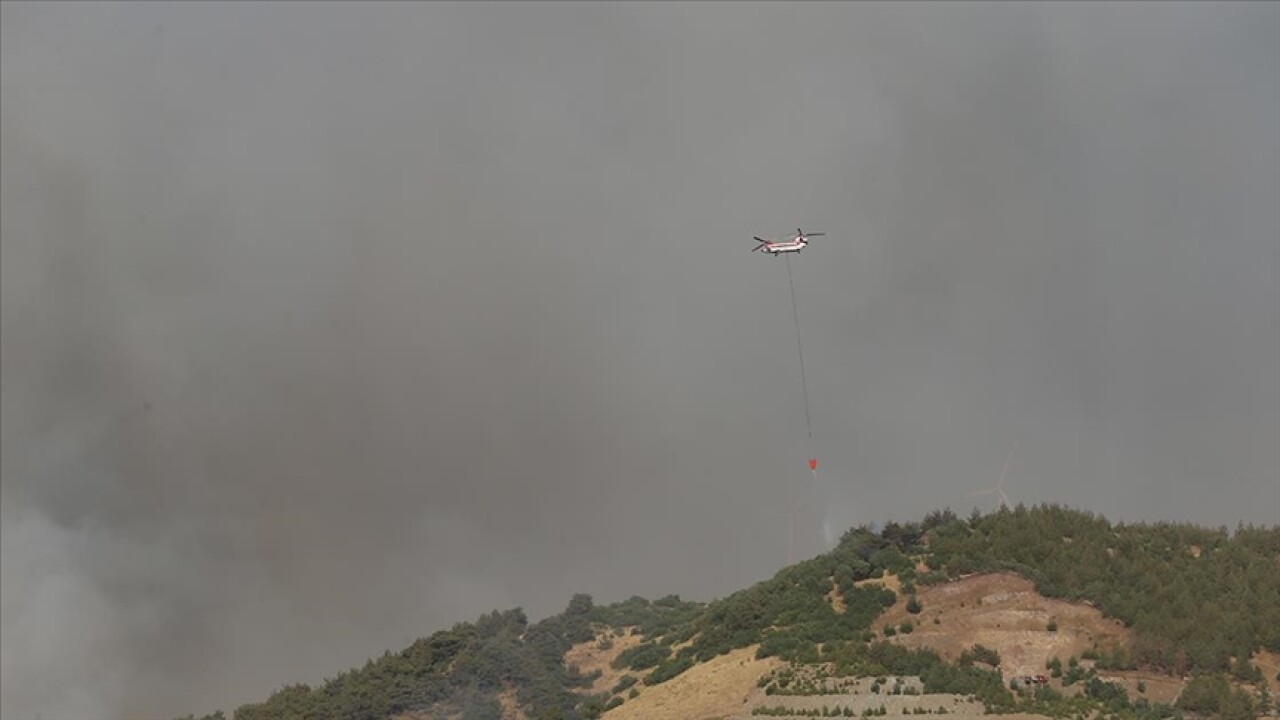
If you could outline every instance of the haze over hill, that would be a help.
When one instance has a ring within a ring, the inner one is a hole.
[[[261,699],[283,683],[322,677],[490,608],[523,606],[534,619],[560,610],[573,590],[606,602],[634,595],[712,598],[770,576],[786,559],[786,510],[808,476],[803,459],[817,454],[824,470],[799,523],[798,554],[824,551],[847,527],[975,504],[965,494],[990,485],[1014,442],[1007,489],[1016,500],[1066,502],[1113,518],[1272,523],[1280,519],[1280,100],[1280,8],[1269,4],[1136,6],[443,4],[3,4],[0,8],[0,443],[0,714],[9,717],[164,716]],[[783,262],[750,254],[750,237],[799,227],[829,233],[794,262],[815,437],[807,444]]]
[[[1113,524],[1099,516],[1049,504],[960,517],[949,511],[930,512],[920,521],[850,528],[834,549],[780,570],[771,578],[706,604],[671,596],[599,605],[587,594],[575,594],[561,613],[533,622],[518,608],[496,611],[433,633],[318,683],[290,683],[262,701],[237,707],[230,720],[741,720],[757,716],[947,714],[966,720],[995,712],[1019,718],[1105,717],[1109,720],[1180,720],[1183,712],[1232,720],[1273,718],[1280,681],[1280,527],[1240,526],[1233,532],[1181,524]],[[225,720],[222,712],[199,720]]]

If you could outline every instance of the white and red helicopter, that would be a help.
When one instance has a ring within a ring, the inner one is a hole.
[[[752,251],[762,251],[778,256],[785,253],[800,253],[809,243],[809,238],[825,236],[824,232],[805,233],[797,227],[797,233],[784,240],[768,240],[758,237],[753,237],[759,244]]]

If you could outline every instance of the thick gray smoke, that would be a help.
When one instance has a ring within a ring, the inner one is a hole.
[[[1117,518],[1269,523],[1280,521],[1280,8],[1274,5],[644,4],[3,4],[2,290],[2,714],[6,719],[156,717],[237,707],[289,682],[315,682],[487,609],[522,606],[535,618],[560,610],[574,591],[605,601],[671,593],[706,599],[771,575],[786,559],[788,507],[811,480],[804,459],[817,455],[821,472],[798,516],[797,552],[811,556],[851,524],[917,518],[930,509],[993,506],[966,494],[990,486],[1016,443],[1005,488],[1016,502],[1062,502]],[[751,236],[799,228],[829,233],[793,261],[815,437],[807,442],[784,260],[751,254]]]

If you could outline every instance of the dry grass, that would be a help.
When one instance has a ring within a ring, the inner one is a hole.
[[[527,720],[527,716],[520,708],[516,698],[516,691],[513,689],[509,689],[498,695],[498,700],[502,708],[501,720]]]
[[[845,614],[847,607],[846,603],[840,590],[833,580],[832,588],[824,597],[827,602],[831,605],[834,611],[838,614]]]
[[[882,578],[867,579],[854,582],[855,587],[860,587],[878,585],[885,587],[897,593],[901,591],[901,581],[897,576],[886,572]]]
[[[1131,699],[1145,698],[1154,703],[1164,703],[1170,705],[1174,703],[1184,687],[1184,683],[1181,678],[1155,674],[1141,671],[1098,671],[1099,679],[1123,685]],[[1138,692],[1138,682],[1144,683],[1145,692]]]
[[[594,693],[605,692],[612,688],[628,670],[616,670],[610,666],[622,651],[637,645],[643,641],[642,636],[632,628],[627,628],[622,634],[611,630],[601,630],[594,640],[574,645],[565,654],[565,666],[577,665],[582,674],[587,675],[599,669],[602,673],[601,677],[594,681],[589,691]],[[607,650],[600,649],[600,644],[606,640],[612,641],[612,647]]]
[[[722,718],[741,712],[759,691],[757,685],[758,678],[783,665],[777,658],[755,659],[756,645],[730,652],[695,666],[673,679],[652,687],[642,687],[638,697],[626,700],[622,705],[606,713],[602,720],[695,720],[707,718]]]

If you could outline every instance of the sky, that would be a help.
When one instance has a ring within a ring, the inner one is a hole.
[[[562,610],[576,591],[609,603],[636,594],[710,600],[770,576],[786,563],[788,512],[797,498],[796,557],[820,554],[850,526],[995,507],[989,489],[1012,450],[1004,488],[1015,502],[1064,504],[1128,522],[1169,520],[1215,526],[1280,523],[1280,5],[1268,4],[476,3],[6,4],[1,5],[0,420],[0,713],[5,718],[167,718],[259,701],[284,684],[322,680],[487,610],[522,607],[534,620]],[[752,239],[800,229],[827,233],[790,260],[751,253]],[[813,437],[807,431],[787,264],[794,281]]]

